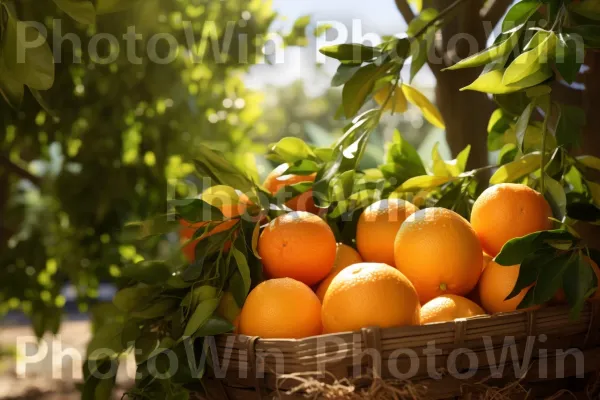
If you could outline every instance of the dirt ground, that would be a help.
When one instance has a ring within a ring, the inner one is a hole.
[[[76,385],[82,382],[82,363],[85,356],[85,349],[90,336],[89,324],[84,321],[73,321],[64,323],[59,334],[55,337],[47,337],[43,339],[43,343],[38,344],[30,328],[25,326],[12,326],[0,328],[0,400],[71,400],[80,399],[80,394]],[[117,387],[112,398],[120,399],[131,381],[130,377],[135,369],[134,360],[126,359],[125,368],[120,368],[117,380]]]

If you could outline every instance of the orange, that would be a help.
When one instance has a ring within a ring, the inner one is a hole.
[[[302,338],[321,334],[321,304],[312,290],[304,284],[291,278],[279,278],[265,281],[256,286],[249,294],[242,309],[239,319],[239,332],[244,335],[257,336],[264,338]]]
[[[520,265],[508,266],[502,266],[491,260],[482,275],[479,284],[479,296],[483,307],[487,312],[492,313],[507,312],[516,311],[518,306],[525,296],[530,288],[525,288],[516,296],[509,300],[505,300],[515,287],[519,273]]]
[[[417,212],[411,216],[402,224],[395,241],[395,254],[396,266],[414,285],[423,304],[434,298],[444,294],[466,295],[475,287],[481,274],[483,262],[483,255],[481,246],[475,232],[467,221],[458,214],[450,210],[442,208],[429,208]]]
[[[206,189],[199,197],[209,204],[220,209],[225,218],[234,218],[243,215],[252,203],[248,197],[244,194],[236,191],[229,186],[219,185]],[[231,229],[238,221],[232,220],[227,220],[220,222],[213,222],[216,226],[206,234],[202,234],[199,238],[191,242],[187,243],[194,235],[197,230],[206,226],[209,222],[204,221],[193,223],[180,218],[179,222],[182,227],[180,231],[180,243],[185,244],[182,251],[187,259],[191,262],[195,262],[195,249],[198,242],[205,238]],[[230,247],[230,243],[225,247]]]
[[[336,256],[336,239],[330,227],[324,221],[314,214],[299,211],[282,215],[273,220],[263,231],[259,239],[258,250],[267,276],[274,278],[289,277],[300,281],[308,285],[316,284],[327,276],[332,270]]]
[[[559,303],[566,303],[567,301],[565,293],[563,288],[560,288],[553,298],[554,302]],[[585,258],[591,265],[593,269],[596,276],[598,282],[600,283],[600,269],[596,263],[590,258],[585,255]],[[600,300],[600,290],[596,290],[596,291],[590,298],[590,300]]]
[[[421,324],[427,324],[431,323],[452,321],[458,318],[467,318],[486,314],[484,310],[478,305],[472,301],[464,297],[453,295],[442,295],[431,300],[421,307]]]
[[[304,182],[314,182],[316,177],[316,173],[308,175],[298,175],[288,174],[284,175],[289,166],[288,164],[281,164],[268,175],[263,185],[270,193],[274,195],[286,186],[288,186]],[[309,190],[297,196],[286,201],[285,205],[291,209],[297,211],[306,211],[314,214],[318,214],[319,210],[314,203],[312,190]]]
[[[419,318],[420,306],[417,293],[411,282],[398,270],[388,265],[372,263],[360,263],[345,268],[333,279],[324,297],[322,309],[323,328],[325,333],[332,333],[358,330],[364,327],[377,326],[383,328],[396,326],[419,325]]]
[[[542,195],[525,185],[509,183],[492,186],[485,190],[475,202],[472,209],[471,222],[482,244],[483,250],[494,258],[509,240],[527,235],[538,231],[547,230],[552,227],[552,223],[548,218],[552,216],[551,208]]]
[[[331,282],[338,273],[348,266],[363,262],[358,252],[351,247],[340,243],[337,246],[336,258],[333,269],[330,273],[319,285],[316,291],[317,296],[321,302],[322,301]]]
[[[419,209],[411,203],[401,199],[389,199],[376,202],[365,209],[361,215],[358,222],[356,234],[356,242],[358,250],[362,258],[367,262],[377,262],[395,266],[394,249],[394,242],[397,234],[402,224],[408,216],[413,214]]]

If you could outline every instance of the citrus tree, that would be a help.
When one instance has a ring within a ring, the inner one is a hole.
[[[114,301],[117,311],[89,344],[88,359],[95,362],[86,366],[85,395],[91,398],[112,381],[99,379],[97,372],[118,365],[120,355],[135,346],[139,377],[130,395],[134,398],[188,398],[190,390],[200,390],[196,384],[209,372],[210,336],[233,331],[236,316],[250,290],[262,280],[262,267],[257,247],[263,223],[289,211],[289,199],[312,191],[311,201],[331,228],[337,241],[353,247],[359,216],[367,206],[382,198],[407,198],[420,207],[445,207],[469,218],[474,203],[485,187],[480,175],[491,170],[490,186],[514,181],[534,188],[545,197],[553,212],[552,228],[508,241],[494,260],[504,266],[520,265],[519,275],[509,299],[528,288],[519,305],[520,309],[546,303],[562,288],[574,319],[578,317],[586,301],[599,287],[590,261],[600,259],[572,227],[577,220],[598,222],[600,201],[596,174],[600,167],[600,158],[573,154],[584,113],[554,99],[553,84],[558,81],[572,81],[583,61],[582,56],[597,47],[598,22],[587,8],[591,2],[521,0],[512,6],[502,21],[501,33],[493,44],[481,52],[446,67],[452,70],[483,67],[482,73],[462,89],[491,95],[497,107],[488,124],[487,140],[489,149],[499,151],[498,164],[468,170],[470,146],[466,146],[453,161],[444,160],[434,147],[431,166],[423,163],[415,149],[397,131],[388,147],[384,162],[372,169],[360,166],[371,136],[385,113],[405,111],[408,102],[419,108],[432,124],[443,127],[446,122],[433,104],[415,88],[400,78],[406,60],[417,52],[424,39],[452,20],[454,9],[465,2],[458,0],[437,14],[425,9],[411,24],[405,37],[389,37],[377,48],[351,43],[320,49],[325,54],[341,61],[334,83],[343,86],[343,113],[350,121],[339,139],[327,147],[312,146],[295,137],[285,138],[269,147],[268,158],[287,165],[282,173],[306,177],[273,193],[234,165],[218,151],[202,146],[195,164],[197,175],[209,179],[214,187],[205,197],[176,202],[174,214],[134,225],[141,237],[161,235],[172,228],[158,220],[177,219],[182,226],[196,229],[184,245],[193,244],[195,253],[186,264],[167,259],[135,263],[122,272],[130,284],[117,293]],[[168,367],[167,349],[177,354],[180,367],[177,374],[157,379],[151,368],[163,371]],[[361,110],[371,97],[381,105],[377,109]],[[189,365],[189,348],[198,357]]]
[[[0,312],[21,308],[31,319],[37,336],[58,329],[65,300],[61,289],[69,282],[76,288],[81,310],[87,310],[86,302],[97,297],[100,281],[118,281],[122,264],[157,255],[165,238],[137,246],[121,229],[127,221],[146,218],[167,207],[167,198],[189,190],[184,180],[193,168],[192,159],[199,156],[196,145],[206,139],[227,153],[229,160],[246,164],[248,151],[254,149],[253,139],[261,136],[254,124],[261,115],[261,94],[247,90],[239,74],[260,56],[265,32],[275,16],[270,7],[257,0],[248,3],[226,2],[197,4],[185,1],[41,1],[0,1],[1,62],[0,89],[3,98],[0,113],[0,272]],[[48,42],[25,50],[26,59],[16,60],[23,44],[17,32],[25,30],[28,43],[34,41],[47,31]],[[135,42],[135,57],[131,59],[124,36],[132,25],[143,38]],[[102,62],[113,50],[107,40],[97,40],[98,34],[117,38],[120,51],[111,62]],[[81,42],[81,49],[75,48],[71,39],[59,44],[53,35],[72,35]],[[156,33],[167,34],[178,42],[172,49],[165,40],[152,41]],[[171,56],[172,62],[155,62],[151,54],[161,60]],[[239,50],[248,43],[247,54]],[[195,39],[190,43],[186,38],[190,33]]]

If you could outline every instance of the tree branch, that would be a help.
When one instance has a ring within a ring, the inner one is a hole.
[[[397,7],[404,19],[407,24],[409,24],[415,17],[415,15],[410,6],[407,0],[395,0],[395,3]]]
[[[481,17],[484,22],[488,21],[492,23],[492,26],[496,26],[508,8],[513,2],[513,0],[488,0],[486,6],[482,9],[480,13]]]
[[[30,181],[37,186],[41,183],[41,179],[23,168],[13,163],[6,155],[0,154],[0,166],[4,167],[7,171],[19,176]]]

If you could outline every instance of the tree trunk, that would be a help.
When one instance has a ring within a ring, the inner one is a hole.
[[[585,87],[581,101],[581,105],[585,111],[586,117],[586,124],[583,133],[580,152],[584,154],[600,157],[600,119],[595,115],[600,109],[600,52],[594,52],[590,51],[586,56],[586,65],[589,69],[581,75],[581,80]],[[580,222],[576,225],[578,231],[590,247],[600,249],[600,226]]]
[[[488,164],[487,138],[487,127],[490,116],[493,110],[493,104],[486,94],[472,91],[460,92],[461,88],[470,84],[480,75],[482,69],[476,68],[442,72],[441,69],[485,48],[488,34],[480,17],[480,7],[472,2],[460,6],[455,11],[457,15],[442,30],[441,35],[436,42],[437,52],[441,56],[436,60],[431,60],[430,65],[437,79],[436,96],[437,103],[446,123],[447,142],[454,156],[471,144],[471,153],[467,169],[482,167]],[[433,4],[438,10],[442,10],[449,5],[447,0],[433,0]]]
[[[468,91],[460,92],[459,89],[471,83],[478,76],[480,71],[466,70],[449,71],[441,73],[437,82],[436,93],[437,103],[446,123],[446,138],[453,155],[457,154],[468,145],[472,146],[467,170],[488,165],[487,136],[487,126],[492,110],[492,104],[483,93]]]

